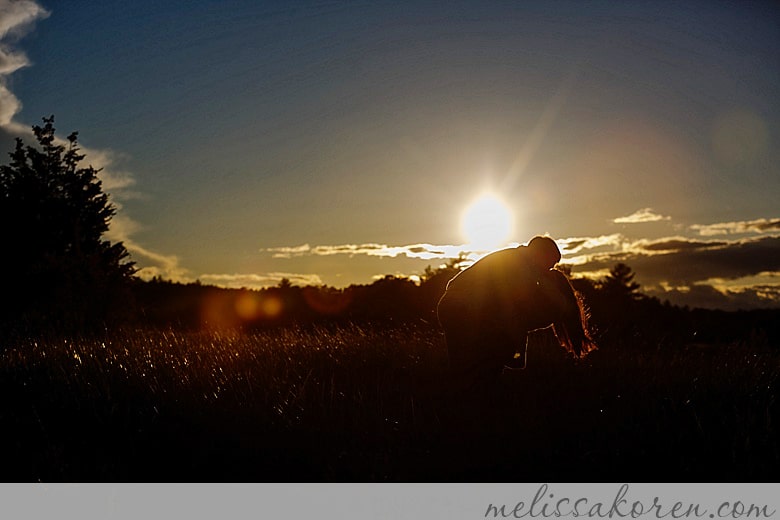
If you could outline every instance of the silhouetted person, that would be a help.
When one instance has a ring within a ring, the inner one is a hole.
[[[585,317],[579,300],[564,274],[552,268],[562,257],[554,241],[548,237],[536,236],[525,246],[500,250],[487,255],[451,279],[438,305],[438,319],[445,332],[452,375],[455,384],[468,388],[487,385],[496,380],[505,366],[512,363],[516,353],[520,352],[521,364],[524,365],[527,336],[529,331],[554,325],[557,337],[569,351],[578,357],[590,350],[591,344],[586,332]]]

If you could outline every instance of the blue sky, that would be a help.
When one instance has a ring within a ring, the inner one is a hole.
[[[514,231],[508,242],[523,242],[543,232],[557,239],[575,273],[596,276],[618,260],[631,264],[648,293],[680,303],[726,307],[779,305],[780,239],[778,134],[780,130],[780,11],[770,3],[697,2],[320,2],[178,1],[90,2],[0,0],[0,144],[10,151],[11,136],[23,135],[45,115],[54,114],[61,136],[78,129],[90,162],[104,167],[104,184],[120,209],[112,229],[113,238],[124,240],[144,274],[233,286],[272,286],[280,279],[343,286],[386,274],[414,275],[468,247],[458,220],[467,206],[486,189],[497,193],[513,212]]]

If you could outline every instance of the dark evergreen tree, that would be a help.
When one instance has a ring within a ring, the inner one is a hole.
[[[635,274],[632,269],[628,265],[621,263],[617,263],[610,271],[603,281],[602,288],[609,298],[633,300],[637,299],[642,295],[639,292],[640,284],[634,281]]]
[[[0,226],[5,252],[0,258],[0,267],[7,279],[2,316],[6,321],[23,319],[36,325],[57,326],[64,324],[78,326],[103,320],[117,294],[135,271],[134,264],[128,260],[129,255],[122,242],[113,244],[103,238],[116,209],[109,201],[97,176],[99,171],[91,166],[82,167],[81,162],[86,156],[80,153],[76,132],[69,134],[66,145],[55,140],[54,116],[43,119],[43,126],[32,126],[39,147],[27,146],[18,138],[9,164],[0,166]]]

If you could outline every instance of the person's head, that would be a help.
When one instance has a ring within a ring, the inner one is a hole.
[[[534,236],[528,244],[528,250],[535,264],[544,269],[550,269],[561,260],[561,254],[557,245],[551,238],[544,236]]]

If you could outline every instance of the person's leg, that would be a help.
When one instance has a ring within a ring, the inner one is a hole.
[[[457,301],[451,301],[443,298],[439,305],[438,314],[440,323],[444,329],[448,352],[452,387],[460,393],[483,393],[490,390],[497,382],[505,366],[512,363],[514,354],[520,346],[516,338],[507,327],[502,324],[497,310],[489,308],[474,309]]]

